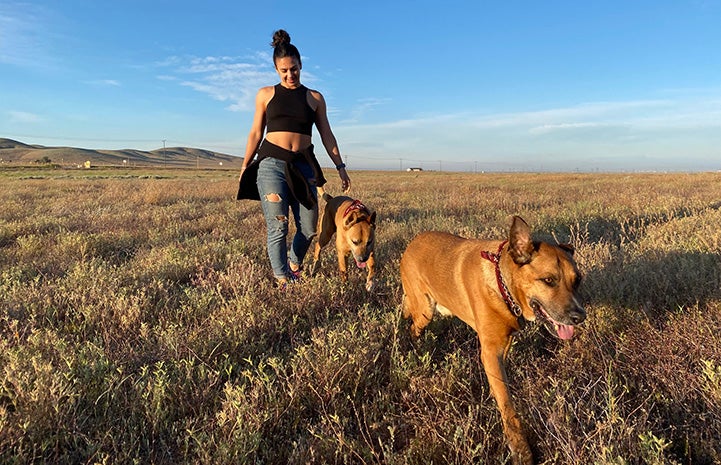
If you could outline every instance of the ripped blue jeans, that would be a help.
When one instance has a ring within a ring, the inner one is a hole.
[[[301,265],[313,239],[317,232],[318,208],[307,209],[295,198],[288,185],[285,174],[285,161],[269,157],[261,160],[258,170],[257,185],[267,229],[267,250],[273,272],[276,279],[290,278],[290,271],[288,265],[289,261],[295,265]],[[290,253],[288,253],[287,237],[289,230],[289,211],[292,211],[296,229],[291,245]],[[307,179],[314,179],[313,168],[307,163],[298,161],[296,165]],[[317,197],[315,182],[311,182],[311,188]]]

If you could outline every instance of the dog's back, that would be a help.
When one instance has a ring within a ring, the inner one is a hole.
[[[404,292],[403,313],[406,318],[411,317],[420,323],[412,325],[411,332],[415,337],[419,337],[423,328],[433,317],[434,310],[446,316],[453,315],[457,316],[475,330],[478,323],[472,310],[478,303],[471,302],[471,298],[486,298],[481,288],[494,280],[492,270],[478,265],[481,250],[497,248],[501,241],[486,241],[472,240],[448,233],[436,231],[429,231],[418,234],[411,242],[401,257],[400,268],[401,281]],[[484,319],[488,316],[482,315]]]

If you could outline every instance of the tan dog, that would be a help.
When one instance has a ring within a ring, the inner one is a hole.
[[[318,241],[316,243],[314,253],[314,260],[311,271],[311,275],[315,274],[319,267],[319,257],[321,249],[330,242],[332,236],[336,234],[336,246],[339,270],[343,281],[347,281],[347,271],[346,256],[351,254],[358,268],[367,268],[366,289],[370,292],[374,286],[375,264],[374,246],[375,240],[375,225],[376,213],[371,211],[359,201],[346,196],[333,197],[324,192],[322,198],[326,201],[325,207],[319,221]]]
[[[434,310],[444,315],[455,315],[476,331],[481,344],[480,357],[502,418],[504,432],[516,464],[533,464],[533,457],[518,415],[513,406],[507,387],[505,362],[514,333],[522,328],[526,321],[539,319],[552,325],[560,339],[571,339],[574,327],[585,319],[585,312],[577,297],[580,275],[572,257],[573,249],[569,246],[559,246],[532,240],[529,226],[519,217],[514,217],[507,242],[466,239],[443,232],[424,232],[413,239],[401,258],[400,271],[403,290],[403,316],[412,318],[411,335],[417,339],[432,319]]]

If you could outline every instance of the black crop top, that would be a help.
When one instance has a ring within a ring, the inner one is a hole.
[[[267,105],[266,112],[266,126],[267,132],[287,131],[307,135],[312,135],[312,127],[316,119],[316,113],[310,106],[307,101],[307,95],[308,89],[302,85],[294,89],[288,89],[277,83],[274,88],[274,95]]]

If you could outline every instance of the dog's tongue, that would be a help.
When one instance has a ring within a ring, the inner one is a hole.
[[[567,340],[572,338],[574,333],[574,327],[571,325],[556,324],[556,328],[559,339]]]
[[[359,269],[360,267],[361,269],[366,267],[366,262],[364,262],[356,261],[356,263]]]

